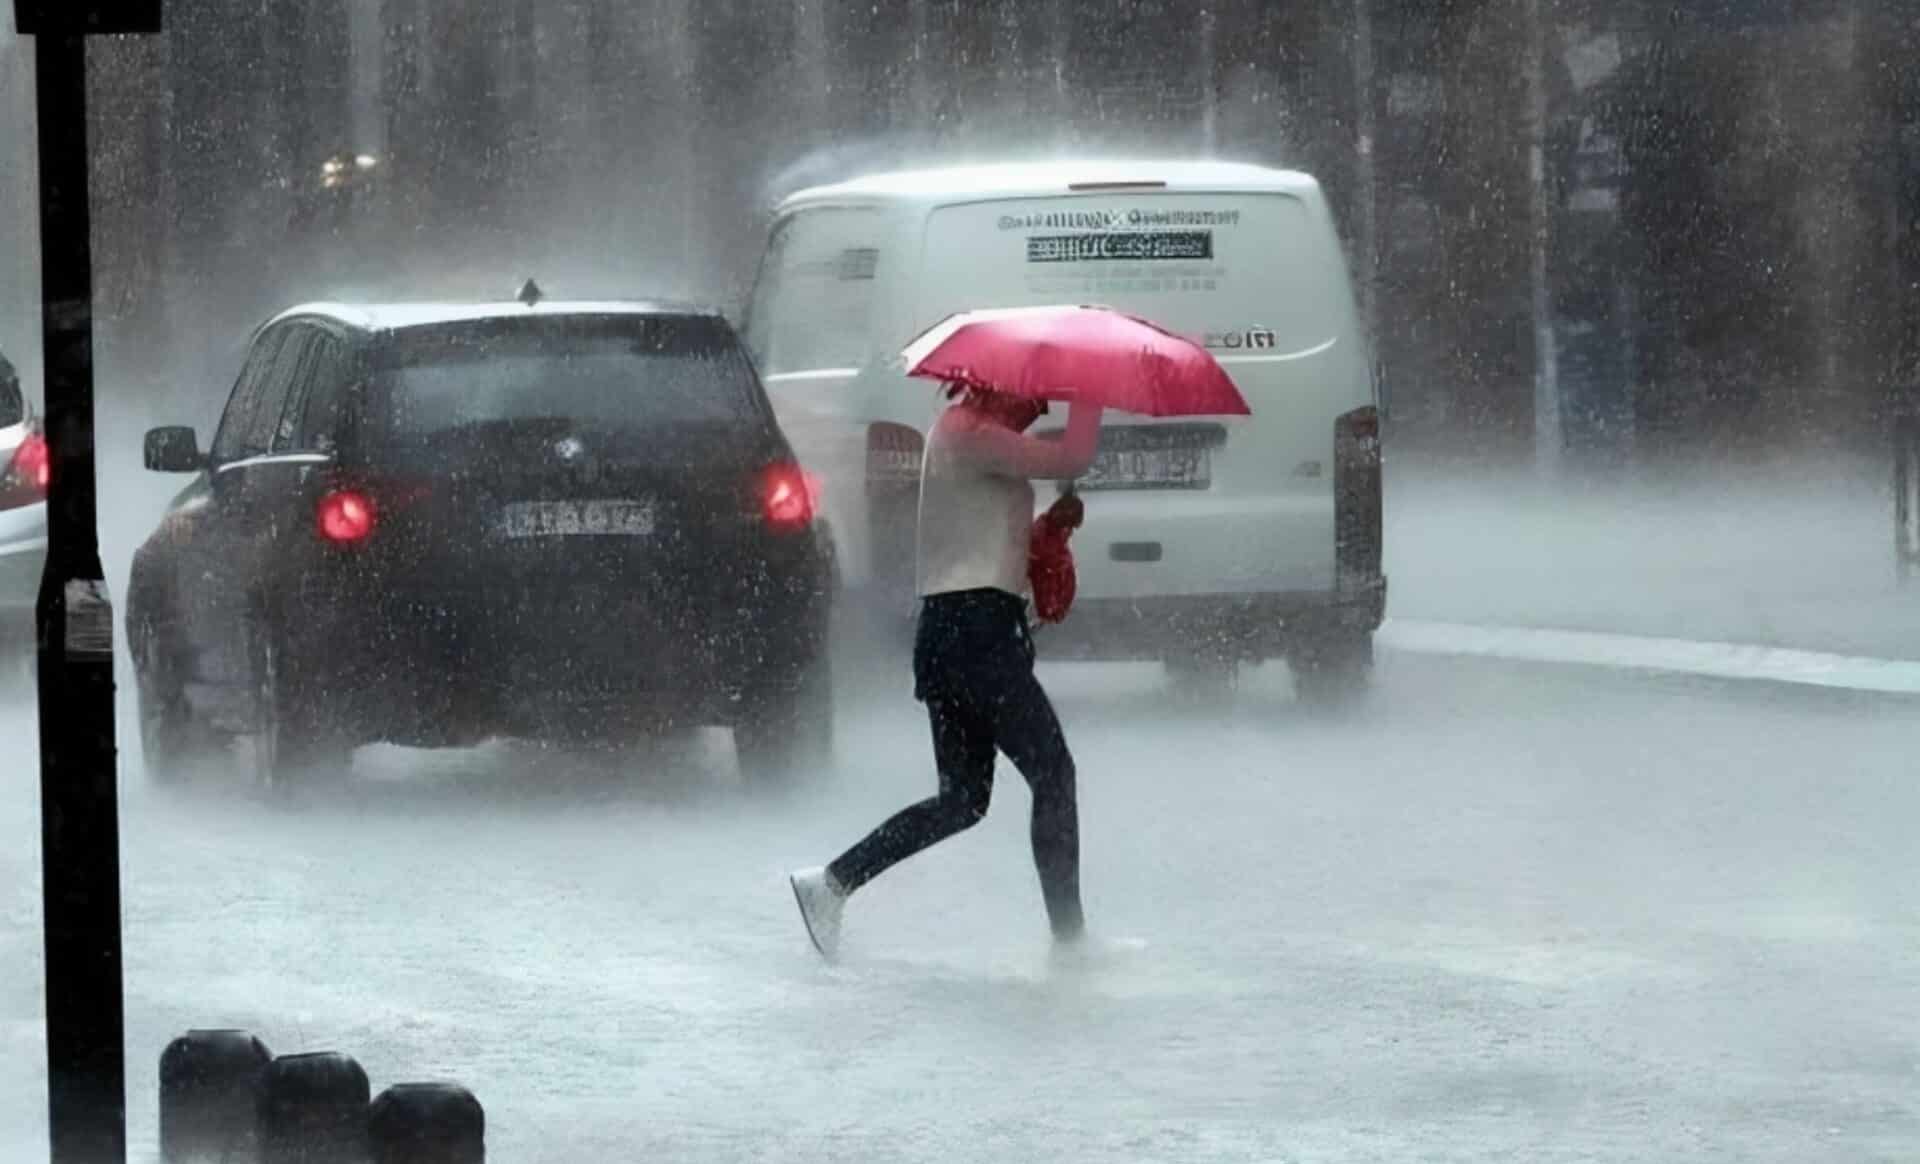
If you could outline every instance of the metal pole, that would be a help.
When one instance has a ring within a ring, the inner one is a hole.
[[[1531,299],[1534,330],[1534,459],[1536,468],[1550,476],[1558,471],[1562,441],[1556,342],[1549,280],[1550,206],[1546,170],[1547,97],[1544,77],[1547,33],[1541,0],[1525,0],[1528,33],[1526,119],[1528,141]]]
[[[1048,52],[1053,74],[1052,118],[1054,145],[1063,148],[1071,143],[1073,118],[1072,88],[1069,84],[1068,69],[1072,44],[1071,36],[1072,18],[1070,0],[1049,0],[1047,11],[1047,30]]]
[[[50,1142],[52,1164],[123,1164],[125,1157],[125,1081],[111,615],[98,548],[94,450],[91,275],[84,38],[73,31],[44,31],[35,36],[46,416],[50,449],[49,552],[37,605],[43,881]]]
[[[1217,62],[1217,14],[1209,8],[1200,14],[1201,26],[1200,70],[1202,107],[1201,114],[1201,132],[1204,154],[1208,158],[1218,157],[1218,109],[1220,98]]]
[[[1377,161],[1374,43],[1371,0],[1353,0],[1353,57],[1356,109],[1356,167],[1359,219],[1357,254],[1360,309],[1365,337],[1371,351],[1377,352],[1377,275],[1379,263]]]

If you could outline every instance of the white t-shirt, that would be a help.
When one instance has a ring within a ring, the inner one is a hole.
[[[1032,479],[1070,480],[1083,474],[1093,461],[1102,411],[1099,407],[1073,406],[1063,440],[1042,440],[1015,431],[963,404],[947,408],[930,431],[923,458],[918,526],[917,593],[921,596],[992,587],[1019,596],[1026,595],[1029,537],[1035,506]]]

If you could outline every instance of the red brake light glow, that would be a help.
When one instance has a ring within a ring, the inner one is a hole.
[[[367,538],[373,530],[375,522],[373,502],[365,495],[354,490],[333,490],[321,497],[317,507],[317,521],[319,533],[328,541],[337,544],[357,543]]]
[[[11,469],[14,480],[29,486],[41,493],[45,493],[49,485],[51,469],[49,445],[43,435],[35,433],[27,436],[14,453]]]
[[[765,475],[762,496],[765,517],[771,525],[784,530],[798,530],[811,524],[815,515],[818,485],[812,476],[797,466],[788,464],[775,466]]]

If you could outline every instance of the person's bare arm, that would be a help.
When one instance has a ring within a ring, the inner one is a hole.
[[[991,424],[983,424],[969,431],[965,439],[968,454],[990,472],[1001,476],[1053,480],[1069,480],[1082,476],[1091,465],[1098,446],[1098,435],[1104,410],[1101,406],[1076,403],[1071,408],[1064,436],[1062,440],[1045,440]]]

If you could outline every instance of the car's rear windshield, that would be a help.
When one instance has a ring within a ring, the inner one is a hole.
[[[537,317],[520,320],[491,320],[406,330],[389,341],[379,361],[376,428],[382,435],[405,439],[491,422],[559,418],[607,428],[641,428],[753,421],[761,415],[753,369],[730,328],[716,319],[693,316],[614,316],[582,319]]]

